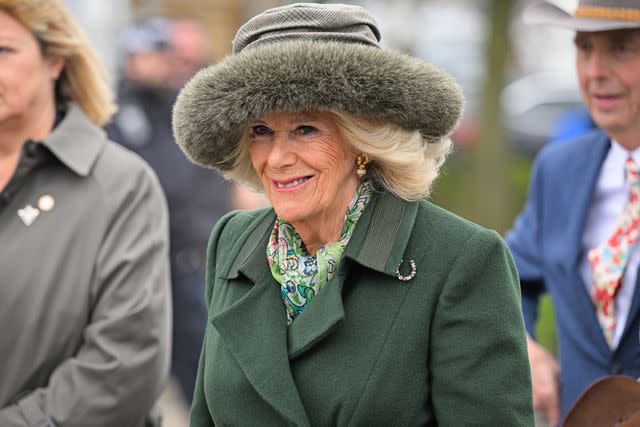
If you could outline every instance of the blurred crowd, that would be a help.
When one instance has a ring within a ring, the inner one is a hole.
[[[122,55],[121,70],[117,82],[118,111],[105,128],[111,140],[120,143],[140,156],[149,164],[157,175],[167,198],[170,224],[170,256],[172,283],[173,321],[171,371],[177,390],[173,395],[180,398],[172,403],[179,410],[182,402],[190,405],[193,392],[203,334],[206,323],[206,309],[204,305],[204,258],[209,234],[218,219],[232,209],[249,209],[266,206],[263,196],[248,191],[225,180],[221,175],[193,164],[185,157],[173,140],[171,125],[172,108],[179,91],[196,72],[210,62],[205,31],[197,21],[185,19],[178,20],[156,17],[144,21],[128,28],[121,34],[119,41]]]
[[[254,170],[253,156],[278,157],[237,149],[209,168],[224,170],[228,180],[218,171],[192,164],[200,146],[226,143],[235,137],[212,138],[208,124],[223,115],[212,107],[187,131],[199,136],[196,149],[180,143],[176,101],[179,96],[190,115],[205,103],[183,87],[198,80],[201,94],[221,82],[198,72],[212,63],[210,38],[200,20],[157,16],[134,22],[113,37],[120,58],[111,86],[81,28],[74,23],[61,1],[49,0],[51,11],[40,10],[35,0],[0,0],[0,159],[0,228],[14,251],[0,257],[0,272],[16,286],[2,288],[0,322],[19,324],[0,338],[0,421],[53,427],[52,417],[82,425],[85,410],[97,415],[93,425],[117,425],[124,419],[140,426],[185,427],[192,400],[208,418],[207,382],[201,373],[207,356],[203,343],[209,317],[203,296],[215,257],[215,226],[228,212],[266,207],[268,198],[238,185],[222,164],[234,159],[233,168]],[[562,53],[570,50],[576,59],[570,70],[552,74],[531,68],[507,77],[508,83],[496,90],[497,122],[505,129],[503,149],[521,153],[533,171],[527,201],[505,237],[504,263],[495,268],[520,286],[513,296],[518,317],[508,325],[521,334],[520,362],[533,385],[523,400],[537,411],[537,425],[556,425],[571,411],[571,404],[600,377],[619,375],[638,377],[637,317],[640,312],[640,292],[636,292],[640,251],[637,246],[640,224],[639,110],[640,14],[635,3],[618,0],[635,13],[619,19],[598,15],[611,6],[602,0],[565,0],[527,8],[532,23],[566,26]],[[461,3],[435,0],[421,5],[395,42],[422,59],[447,69],[461,84],[468,110],[457,121],[457,131],[450,130],[458,159],[479,149],[487,125],[480,101],[489,77],[476,35],[490,31],[475,24],[487,17]],[[549,320],[564,352],[549,350],[538,333],[544,296],[553,299],[557,321]],[[265,113],[245,133],[255,140],[295,134],[275,131],[264,124]],[[314,178],[309,174],[280,183],[264,174],[266,188],[291,189]],[[247,98],[260,91],[246,82],[247,92],[219,103],[249,110]],[[274,266],[273,254],[297,255],[272,234],[276,249],[259,267]],[[361,1],[389,22],[398,18],[383,12],[391,2]],[[364,150],[357,160],[358,181],[374,168]],[[297,127],[295,135],[307,138],[318,130],[308,125]],[[522,42],[533,51],[547,48],[536,37]],[[290,194],[293,206],[321,210],[315,201],[300,203]],[[218,293],[209,306],[235,304]],[[457,58],[467,49],[470,56],[476,71]],[[410,276],[395,275],[401,281],[414,279],[417,269],[413,259]],[[284,60],[284,84],[293,80]],[[236,80],[223,81],[225,88],[244,85]],[[429,29],[408,41],[426,21]],[[546,51],[541,54],[552,63],[557,57]],[[514,55],[499,66],[511,68]],[[276,207],[276,233],[282,218]],[[413,83],[387,80],[405,88]],[[314,160],[311,150],[296,148]],[[236,161],[243,154],[250,160],[246,164]],[[402,2],[404,9],[420,2]],[[245,250],[250,242],[233,246]],[[269,21],[265,34],[275,29]],[[466,25],[449,25],[458,19]],[[478,264],[475,258],[463,267]]]

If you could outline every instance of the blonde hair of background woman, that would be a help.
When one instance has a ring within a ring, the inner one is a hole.
[[[65,66],[56,84],[56,101],[74,100],[81,107],[94,124],[100,126],[106,123],[116,110],[113,91],[109,85],[105,68],[81,29],[75,22],[61,0],[0,0],[0,10],[4,11],[18,21],[34,35],[41,47],[44,56],[62,56],[65,61]]]
[[[452,147],[452,143],[449,137],[431,139],[423,137],[418,131],[407,131],[394,124],[355,117],[344,112],[331,112],[335,119],[345,143],[356,156],[362,153],[366,154],[371,161],[367,166],[366,178],[372,178],[385,189],[405,200],[412,201],[429,198],[432,185],[436,179],[440,169]],[[248,128],[234,155],[236,159],[234,168],[223,175],[227,178],[248,186],[255,191],[263,191],[260,179],[253,168],[248,148]]]

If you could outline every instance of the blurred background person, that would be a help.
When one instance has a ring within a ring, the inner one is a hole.
[[[121,39],[124,55],[121,75],[118,84],[118,97],[119,111],[106,129],[112,138],[138,154],[149,163],[158,175],[169,205],[171,271],[173,307],[173,344],[171,362],[171,370],[187,403],[191,401],[202,339],[207,319],[204,303],[204,254],[210,231],[215,222],[231,208],[231,185],[219,175],[195,166],[186,159],[174,142],[171,129],[171,111],[178,89],[200,67],[207,62],[204,34],[196,24],[190,21],[173,21],[155,17],[125,31]]]
[[[640,293],[638,289],[638,272],[640,257],[637,242],[640,220],[640,62],[640,2],[625,0],[581,0],[572,14],[549,2],[534,4],[525,10],[525,18],[532,23],[551,25],[573,30],[577,76],[584,102],[597,128],[589,133],[560,144],[550,144],[536,157],[527,202],[506,238],[514,257],[520,274],[535,406],[546,414],[552,424],[562,419],[579,395],[594,381],[609,374],[624,374],[636,378],[640,376],[640,345],[638,341],[638,318],[640,314]],[[554,304],[559,347],[558,360],[537,342],[534,326],[537,319],[539,297],[549,293]]]
[[[116,109],[100,61],[60,0],[0,0],[0,239],[3,249],[0,259],[0,324],[4,325],[0,340],[0,427],[53,426],[78,427],[97,426],[144,426],[151,407],[165,385],[169,367],[170,290],[168,255],[168,223],[166,203],[155,174],[138,157],[109,141],[101,127]]]
[[[170,21],[169,25],[170,35],[170,43],[173,49],[174,62],[172,68],[172,73],[175,75],[173,83],[178,90],[200,69],[208,64],[209,53],[207,47],[207,36],[199,22],[188,19],[178,19]]]
[[[201,24],[197,20],[181,18],[169,20],[170,38],[170,43],[172,50],[173,64],[171,68],[171,80],[174,87],[178,90],[198,71],[210,63],[207,34]],[[267,206],[268,202],[262,194],[252,191],[242,186],[230,182],[230,204],[232,209],[248,210]]]

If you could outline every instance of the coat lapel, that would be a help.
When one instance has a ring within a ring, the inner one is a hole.
[[[246,241],[226,273],[223,267],[221,275],[230,280],[243,280],[240,273],[253,283],[253,287],[241,298],[226,309],[212,318],[212,323],[249,381],[260,396],[282,415],[289,422],[296,425],[309,425],[309,421],[292,376],[287,351],[287,328],[286,315],[279,293],[280,286],[272,277],[266,258],[266,250],[267,240],[276,216],[272,214],[264,217]]]
[[[351,264],[355,263],[390,276],[395,275],[409,240],[419,204],[406,202],[388,193],[374,195],[360,218],[345,252],[338,272],[316,297],[313,303],[288,327],[285,310],[280,297],[280,286],[272,277],[266,257],[266,244],[275,219],[274,213],[265,216],[251,233],[240,249],[232,249],[230,260],[220,271],[220,277],[229,280],[243,280],[243,276],[254,284],[242,298],[211,319],[213,324],[249,381],[262,398],[291,422],[298,425],[309,425],[309,421],[292,376],[289,363],[320,343],[339,327],[345,316],[342,293]]]
[[[570,280],[567,285],[571,288],[567,290],[575,295],[574,301],[587,316],[584,320],[588,323],[584,326],[600,336],[600,350],[609,349],[599,324],[588,289],[580,273],[580,262],[583,255],[582,248],[582,239],[594,191],[603,162],[610,147],[609,138],[602,131],[589,143],[593,148],[589,150],[576,151],[574,162],[566,166],[570,168],[561,179],[569,181],[562,186],[574,194],[565,200],[558,200],[559,206],[557,212],[567,213],[567,218],[557,218],[562,224],[566,224],[568,236],[564,250],[567,254],[565,268]]]
[[[562,186],[571,189],[573,196],[570,200],[558,200],[559,203],[566,204],[562,209],[557,209],[558,212],[567,213],[568,217],[556,219],[567,225],[568,235],[566,250],[567,271],[577,271],[581,256],[582,238],[593,194],[602,165],[610,146],[608,137],[602,132],[592,143],[594,149],[577,152],[575,160],[572,164],[566,166],[571,167],[571,171],[562,177],[570,182]]]
[[[312,348],[333,332],[342,322],[345,314],[342,299],[343,280],[344,276],[342,268],[322,290],[305,310],[288,328],[288,352],[289,358],[293,360]]]
[[[624,330],[619,343],[618,348],[622,347],[622,343],[626,336],[631,330],[633,325],[637,325],[636,319],[640,311],[640,291],[638,288],[640,285],[640,268],[639,266],[636,279],[636,283],[633,295],[629,312],[627,318]],[[638,337],[636,331],[636,335],[634,338],[634,345],[638,345],[637,342]]]

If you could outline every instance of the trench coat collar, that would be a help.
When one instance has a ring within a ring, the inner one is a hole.
[[[77,104],[70,103],[66,114],[60,123],[42,143],[66,166],[78,175],[86,177],[89,173],[107,140],[105,132],[94,124],[89,119]]]
[[[342,295],[344,281],[352,262],[388,276],[395,275],[409,239],[419,204],[406,202],[385,192],[374,195],[360,218],[345,252],[338,272],[316,297],[313,303],[291,325],[287,327],[286,314],[280,295],[280,286],[271,274],[266,257],[266,245],[275,220],[273,211],[268,212],[258,219],[254,229],[246,231],[247,239],[240,238],[230,253],[229,261],[222,267],[218,276],[224,279],[243,282],[246,277],[252,285],[243,297],[212,318],[212,323],[256,391],[288,421],[298,425],[310,425],[290,369],[290,363],[320,343],[338,329],[345,317]]]

